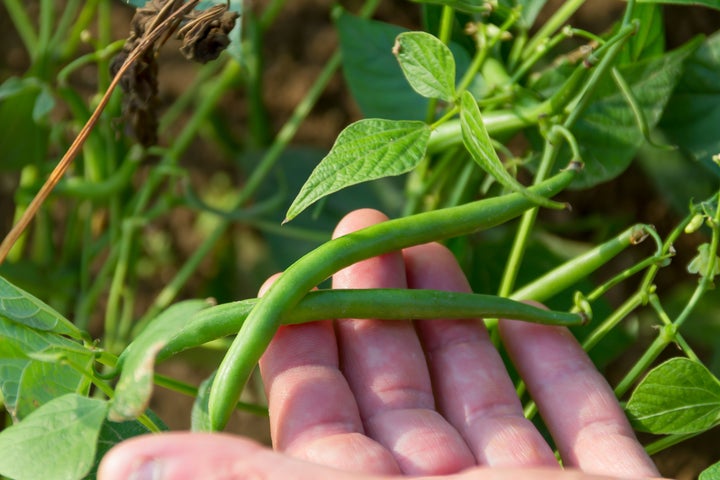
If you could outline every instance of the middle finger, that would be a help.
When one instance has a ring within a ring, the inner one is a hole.
[[[356,398],[366,433],[390,450],[404,473],[422,475],[452,473],[473,465],[475,460],[461,436],[435,409],[432,388],[423,351],[412,324],[408,321],[391,322],[374,320],[348,319],[337,322],[336,328],[340,349],[341,367]],[[405,269],[401,252],[397,252],[364,260],[333,275],[333,288],[406,288]],[[374,210],[355,211],[340,222],[335,232],[336,237],[385,220],[385,216]]]

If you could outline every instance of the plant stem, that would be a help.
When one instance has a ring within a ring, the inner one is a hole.
[[[17,31],[29,55],[34,58],[35,53],[38,49],[38,37],[28,14],[20,0],[4,0],[5,7],[9,16],[12,20],[13,25]]]
[[[567,22],[572,15],[584,4],[585,0],[569,0],[562,3],[560,7],[527,43],[524,48],[521,58],[524,60],[533,55],[540,45],[546,41],[552,35]]]
[[[196,397],[198,394],[198,388],[170,377],[156,373],[154,375],[154,383],[159,386],[175,392],[180,393],[192,397]],[[236,409],[254,414],[259,416],[268,417],[268,410],[266,406],[258,405],[240,401],[237,404]]]

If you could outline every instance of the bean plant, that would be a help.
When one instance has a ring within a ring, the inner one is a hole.
[[[633,361],[612,384],[635,430],[647,433],[645,448],[653,455],[720,425],[720,303],[712,288],[719,272],[720,214],[720,35],[698,36],[671,50],[665,47],[665,4],[698,4],[720,10],[718,0],[622,2],[623,14],[603,32],[574,27],[573,16],[585,1],[569,0],[552,11],[543,0],[415,0],[405,5],[419,14],[421,27],[414,31],[372,19],[380,0],[367,0],[356,10],[337,6],[327,12],[337,32],[338,46],[287,121],[274,134],[263,99],[263,41],[287,2],[276,0],[252,8],[239,0],[67,0],[62,8],[52,0],[39,0],[37,22],[22,0],[2,0],[31,64],[20,77],[0,71],[0,174],[14,182],[13,204],[16,227],[0,249],[0,399],[8,415],[0,437],[0,474],[13,479],[93,478],[100,459],[113,445],[133,436],[168,429],[148,405],[157,385],[196,397],[190,417],[193,431],[221,431],[237,409],[266,416],[266,406],[238,401],[262,354],[280,325],[343,317],[387,320],[482,317],[493,336],[498,317],[570,327],[601,370],[619,356],[634,351]],[[476,293],[383,289],[334,291],[322,287],[329,276],[356,261],[430,241],[443,241],[459,259]],[[572,202],[601,203],[597,191],[637,171],[655,186],[674,221],[660,229],[627,215],[572,211]],[[293,140],[331,80],[339,71],[362,116],[344,127],[328,152],[303,147]],[[180,35],[182,54],[197,65],[193,82],[168,106],[159,101],[166,37]],[[219,347],[223,355],[213,374],[199,386],[155,372],[156,364],[190,350],[206,353]],[[163,227],[180,211],[196,223],[184,232],[197,238],[191,253],[172,267],[152,299],[144,295],[148,277],[172,261]],[[273,252],[260,268],[242,288],[226,284],[241,277],[222,266],[252,238]],[[394,219],[330,241],[329,229],[341,216],[360,205],[381,208]],[[206,186],[197,184],[188,160],[197,141],[212,145],[227,158]],[[220,107],[228,94],[247,97],[247,124],[241,137],[229,127]],[[110,27],[113,8],[137,8],[127,38],[115,38]],[[251,293],[272,268],[285,271],[260,300]],[[534,405],[518,381],[527,416],[537,421]],[[720,463],[706,466],[701,479],[720,479]],[[91,95],[78,86],[93,71]],[[680,258],[692,258],[685,269],[667,268]],[[544,301],[551,309],[539,309],[521,300]],[[197,282],[209,263],[216,270]],[[674,271],[672,289],[662,278]]]

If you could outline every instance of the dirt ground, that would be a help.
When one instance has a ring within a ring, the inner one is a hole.
[[[265,102],[276,132],[309,88],[337,45],[336,34],[327,14],[336,2],[330,0],[290,1],[266,35],[264,76]],[[359,111],[348,93],[341,76],[337,75],[295,138],[297,143],[328,148],[343,127],[359,117]],[[694,479],[704,467],[720,459],[720,430],[716,430],[680,445],[657,456],[656,460],[664,475],[681,479]],[[661,225],[672,221],[667,210],[653,210],[653,189],[644,182],[639,172],[633,172],[612,188],[624,193],[615,198],[624,198],[628,205],[606,205],[608,209],[629,208],[646,222]],[[704,9],[671,7],[668,16],[668,44],[678,45],[696,33],[713,33],[720,25],[720,14]],[[0,81],[9,73],[22,73],[29,59],[21,47],[4,8],[0,5]],[[195,67],[172,52],[162,58],[160,85],[162,97],[170,99],[182,92]],[[191,399],[160,389],[151,405],[172,428],[188,428]],[[624,7],[624,3],[595,0],[587,3],[573,21],[574,25],[596,31],[606,27]],[[416,29],[419,24],[418,8],[410,2],[393,0],[383,2],[374,18]],[[183,358],[163,364],[161,372],[185,379],[201,381],[208,373],[191,358]],[[265,419],[249,415],[237,415],[229,428],[233,431],[249,435],[267,443],[269,438]],[[6,175],[0,175],[0,229],[4,232],[9,228],[12,216],[12,193],[16,180]],[[243,116],[244,98],[236,97],[224,104],[234,122],[233,128],[242,128],[246,120]],[[126,34],[132,11],[116,2],[118,39]],[[261,399],[260,389],[256,383],[250,391],[248,400]],[[340,2],[353,12],[361,2],[355,0]],[[251,7],[260,11],[268,1],[255,0]],[[555,8],[561,1],[551,1],[546,11]],[[583,210],[581,200],[573,206]],[[591,206],[597,211],[596,203]]]

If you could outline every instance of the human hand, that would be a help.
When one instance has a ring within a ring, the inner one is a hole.
[[[512,382],[481,320],[435,320],[399,322],[350,319],[281,327],[259,364],[269,399],[271,433],[275,452],[242,438],[221,434],[165,434],[131,440],[114,449],[102,462],[99,479],[109,480],[133,478],[172,479],[316,478],[353,479],[409,475],[440,475],[448,479],[545,479],[618,477],[631,478],[659,476],[657,471],[635,437],[610,387],[566,329],[506,320],[499,321],[501,338],[551,433],[566,468],[574,470],[561,471],[550,447],[531,423],[525,419]],[[450,252],[438,244],[426,244],[360,262],[334,275],[332,288],[423,288],[469,292],[468,283]],[[336,237],[384,220],[384,215],[372,210],[358,210],[341,221],[335,232]]]

